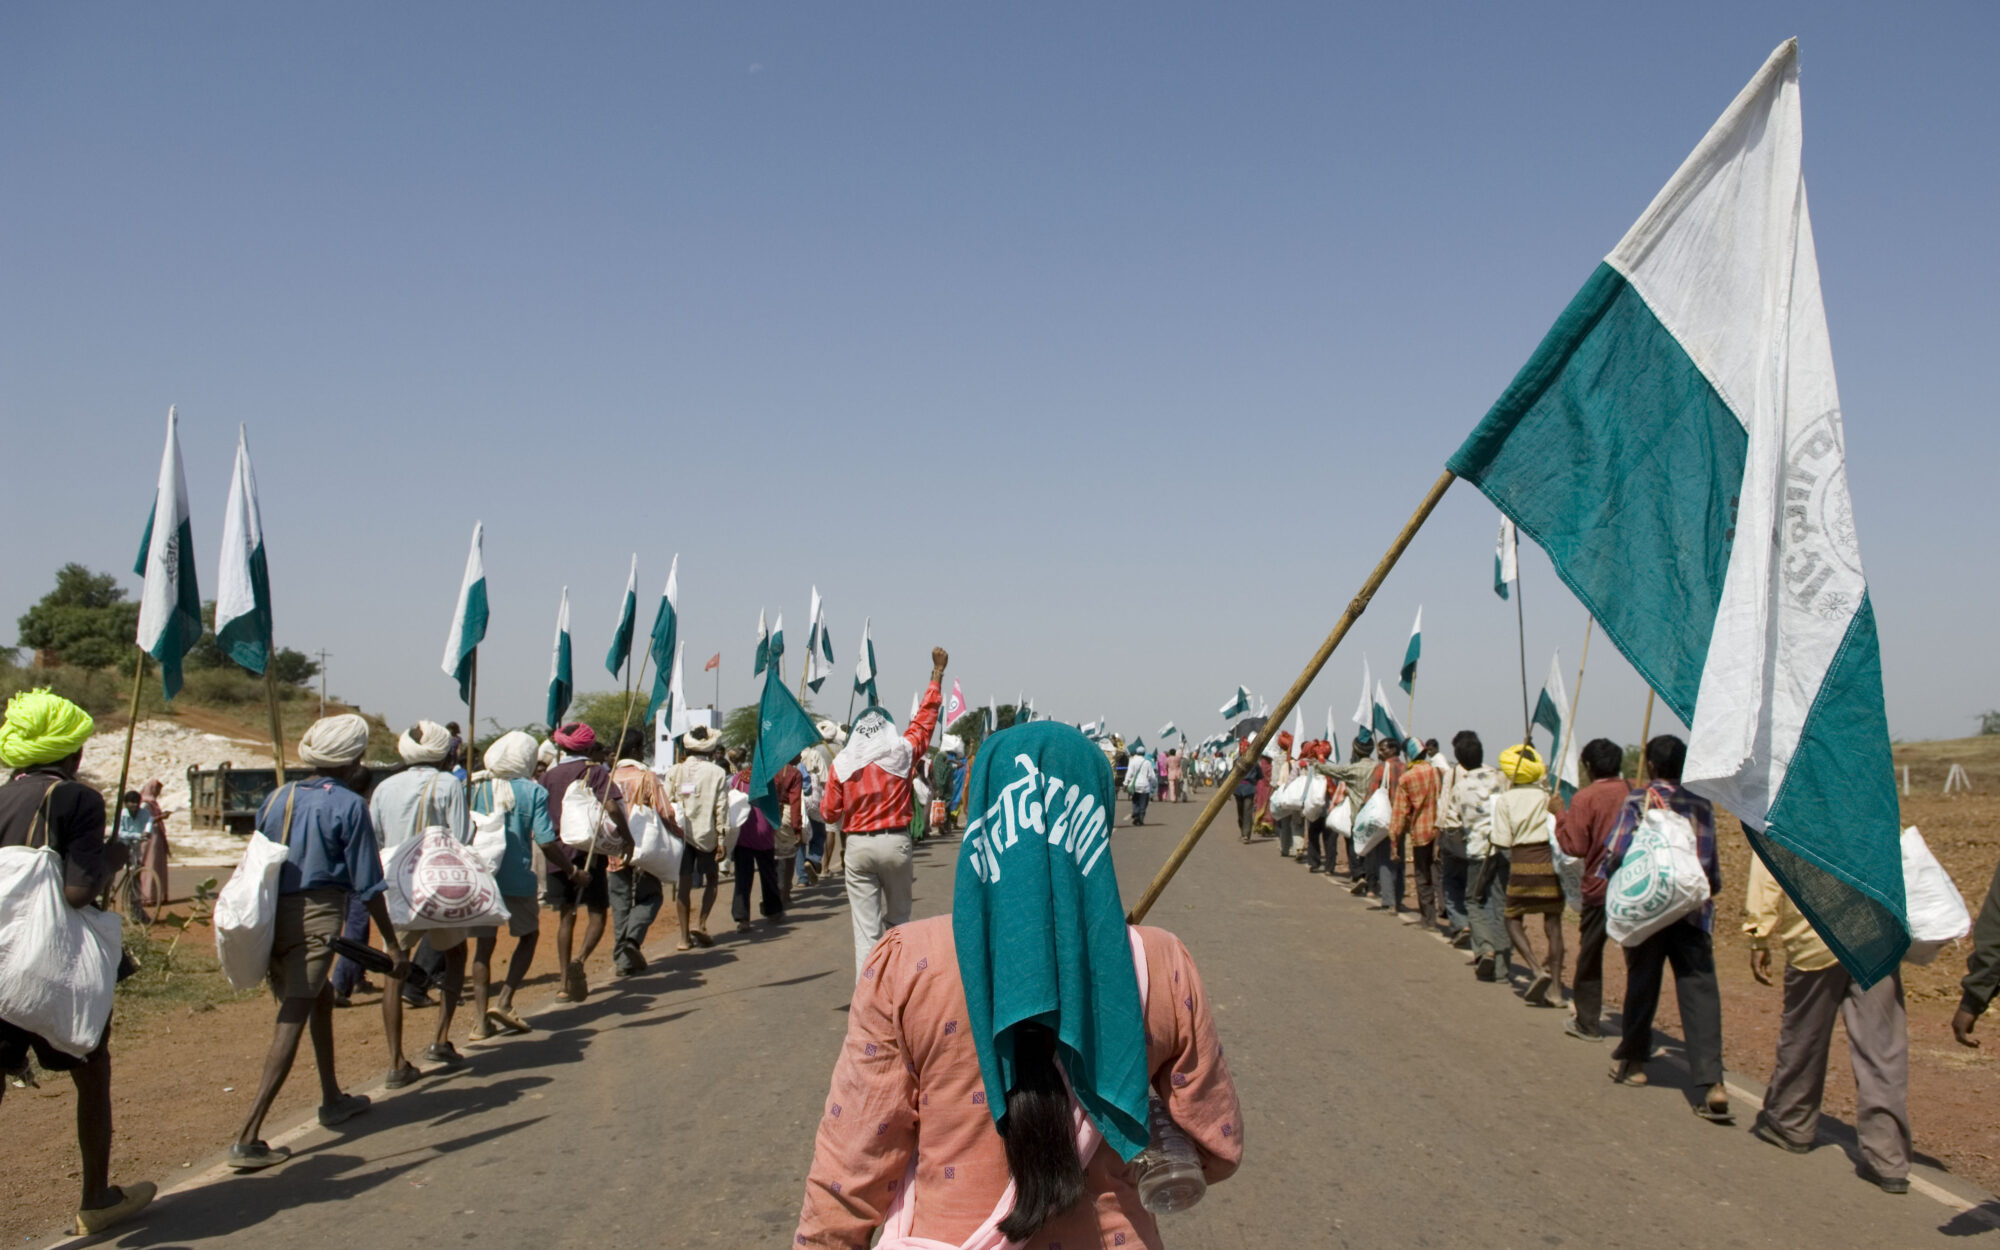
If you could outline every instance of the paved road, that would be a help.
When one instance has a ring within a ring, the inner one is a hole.
[[[1175,1250],[1256,1246],[1603,1247],[1921,1246],[1968,1236],[2000,1246],[1995,1220],[1923,1196],[1890,1197],[1859,1181],[1838,1147],[1799,1159],[1691,1116],[1673,1048],[1644,1091],[1611,1086],[1605,1049],[1564,1040],[1558,1012],[1528,1010],[1505,988],[1473,983],[1459,953],[1349,899],[1332,885],[1223,830],[1194,855],[1151,919],[1180,933],[1203,968],[1244,1101],[1248,1152],[1242,1173],[1164,1229]],[[537,1033],[476,1054],[473,1071],[386,1098],[348,1134],[300,1131],[291,1164],[260,1176],[210,1178],[163,1197],[145,1225],[107,1240],[118,1247],[217,1246],[390,1249],[446,1245],[743,1247],[788,1245],[853,972],[845,901],[827,888],[806,895],[786,931],[656,960],[653,970],[574,1007],[544,1006]],[[1198,808],[1154,808],[1163,826],[1119,832],[1116,852],[1127,899],[1134,897]],[[920,849],[917,915],[947,909],[955,845]]]

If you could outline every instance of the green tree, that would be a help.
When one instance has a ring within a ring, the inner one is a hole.
[[[2000,734],[2000,710],[1992,710],[1981,714],[1981,735],[1987,735]]]
[[[102,669],[130,659],[135,643],[139,604],[126,598],[114,575],[94,573],[82,564],[70,563],[58,571],[55,588],[18,620],[19,644],[65,664],[84,669]]]
[[[565,722],[581,722],[590,726],[607,749],[616,748],[621,726],[640,728],[650,740],[651,732],[645,720],[646,698],[643,693],[635,695],[631,703],[628,722],[627,697],[623,691],[603,691],[577,694],[565,715]]]
[[[233,658],[219,646],[214,631],[215,601],[206,601],[203,605],[204,632],[200,640],[184,661],[186,667],[198,669],[227,669],[238,668]],[[273,677],[281,685],[304,686],[319,674],[320,665],[304,653],[289,648],[279,647],[272,656],[269,666]]]

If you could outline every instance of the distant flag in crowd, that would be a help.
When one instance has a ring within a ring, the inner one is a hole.
[[[458,682],[460,700],[469,704],[476,650],[484,638],[488,622],[488,598],[483,566],[483,523],[475,522],[463,578],[442,663],[442,670]]]
[[[1295,752],[1305,739],[1303,725],[1303,710],[1295,705],[1294,722],[1292,732]]]
[[[1333,750],[1333,754],[1337,757],[1338,753],[1338,742],[1335,727],[1335,717],[1333,707],[1328,705],[1327,710],[1325,740]]]
[[[1179,735],[1179,731],[1173,721],[1169,720],[1159,731],[1159,737],[1163,743]]]
[[[951,725],[964,715],[967,707],[958,680],[954,679],[953,686],[945,705],[942,725],[948,730]]]
[[[632,557],[628,580],[622,599],[618,625],[606,656],[605,667],[615,678],[629,662],[636,621],[636,568],[637,558],[635,553]]]
[[[1409,638],[1399,680],[1399,686],[1407,694],[1413,694],[1421,650],[1422,609],[1420,604]]]
[[[1268,716],[1269,712],[1269,706],[1268,699],[1260,697],[1258,716]]]
[[[1392,740],[1407,742],[1407,735],[1392,709],[1383,687],[1377,682],[1371,716],[1373,733],[1378,737],[1385,737]]]
[[[1248,712],[1251,706],[1251,695],[1247,688],[1239,685],[1232,699],[1221,708],[1221,714],[1226,719],[1233,719]]]
[[[654,671],[647,716],[650,721],[663,709],[671,710],[673,694],[679,693],[674,668],[677,649],[677,571],[678,557],[675,553],[651,631],[649,653]]]
[[[1353,723],[1357,726],[1356,735],[1357,742],[1364,745],[1373,745],[1373,681],[1370,665],[1364,653],[1363,677],[1360,698],[1352,718]]]
[[[561,725],[574,693],[570,628],[566,585],[561,596],[553,644],[551,667],[547,693],[545,724],[552,729]]]
[[[1683,784],[1739,816],[1758,855],[1863,987],[1892,974],[1909,942],[1898,820],[1875,620],[1852,523],[1839,400],[1804,184],[1796,42],[1775,51],[1570,303],[1510,387],[1448,463],[1539,541],[1568,585],[1691,732]]]
[[[878,671],[872,640],[872,618],[865,618],[859,657],[855,670],[854,693],[865,700],[865,706],[873,706],[879,702],[876,683]]]
[[[770,638],[764,609],[760,608],[756,639],[753,673],[753,677],[762,674],[770,661]]]
[[[816,724],[786,687],[774,665],[766,676],[759,705],[758,735],[753,752],[749,791],[751,802],[774,826],[782,822],[781,801],[774,787],[775,778],[794,759],[821,740]]]
[[[1503,600],[1510,598],[1509,584],[1518,581],[1518,535],[1514,520],[1503,515],[1500,526],[1495,555],[1493,590]]]
[[[769,639],[767,661],[768,665],[783,672],[781,662],[785,649],[782,611],[774,619]]]
[[[684,640],[676,640],[672,666],[672,672],[667,710],[669,738],[679,738],[688,731],[688,705],[685,695],[684,668]]]
[[[996,702],[993,696],[989,695],[989,703],[985,711],[985,733],[990,735],[998,730],[998,719]]]
[[[165,447],[151,512],[134,572],[144,578],[136,639],[137,645],[161,664],[164,695],[171,700],[182,687],[182,657],[198,644],[203,632],[202,607],[196,577],[188,497],[178,438],[177,411],[170,406]]]
[[[1562,672],[1561,654],[1559,648],[1552,659],[1548,676],[1534,707],[1530,723],[1548,729],[1551,735],[1551,746],[1547,758],[1560,761],[1560,767],[1550,769],[1550,776],[1556,780],[1565,802],[1573,795],[1579,783],[1577,767],[1578,749],[1564,720],[1569,714],[1569,703]]]
[[[721,660],[720,652],[718,650],[704,666],[704,672],[713,671],[719,668]]]
[[[1128,745],[1128,749],[1134,753],[1140,753],[1144,751],[1145,745],[1142,738],[1136,737]]]
[[[833,653],[824,618],[824,603],[815,585],[811,593],[807,653],[805,659],[807,686],[817,694],[832,671]]]
[[[265,545],[255,479],[247,447],[247,431],[239,425],[239,440],[223,526],[223,541],[214,624],[216,643],[237,665],[262,676],[273,650],[273,622]]]

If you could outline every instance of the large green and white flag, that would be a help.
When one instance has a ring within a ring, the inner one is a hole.
[[[1371,727],[1376,737],[1407,743],[1408,737],[1399,720],[1395,715],[1383,687],[1378,682],[1375,687],[1374,696],[1371,712]]]
[[[1580,748],[1570,732],[1567,722],[1571,712],[1562,672],[1561,654],[1559,649],[1552,658],[1550,670],[1532,712],[1531,723],[1548,729],[1552,737],[1547,758],[1559,763],[1549,771],[1566,801],[1579,785],[1578,763]]]
[[[485,636],[488,620],[487,590],[483,567],[483,523],[475,522],[470,548],[442,663],[443,671],[457,680],[460,700],[469,703],[476,651]]]
[[[1251,695],[1247,688],[1239,685],[1231,701],[1227,702],[1221,709],[1221,714],[1227,719],[1233,719],[1244,714],[1250,710],[1251,702]]]
[[[605,659],[605,667],[615,678],[629,662],[636,623],[636,552],[632,557],[628,579],[621,602],[619,621]]]
[[[684,640],[676,640],[673,658],[668,707],[663,711],[667,719],[667,735],[670,739],[682,737],[688,731],[688,705],[685,697],[684,664]]]
[[[273,622],[266,553],[259,501],[244,428],[240,425],[237,451],[225,515],[214,624],[217,645],[241,667],[261,676],[265,671],[273,650]]]
[[[1496,544],[1493,588],[1495,593],[1504,600],[1509,598],[1509,584],[1518,581],[1518,535],[1514,521],[1503,515]]]
[[[770,640],[766,622],[765,610],[760,608],[754,655],[753,677],[763,673],[769,662],[769,650]]]
[[[1399,686],[1407,694],[1413,694],[1421,650],[1421,617],[1422,609],[1420,604],[1409,638],[1400,674]]]
[[[1571,302],[1506,392],[1449,462],[1547,551],[1560,575],[1662,699],[1691,729],[1683,783],[1741,818],[1753,847],[1852,974],[1864,987],[1893,972],[1908,943],[1899,831],[1876,629],[1846,487],[1843,426],[1801,166],[1801,125],[1796,44],[1785,42],[1771,56]]]
[[[1374,716],[1373,711],[1374,701],[1373,696],[1374,684],[1370,665],[1364,653],[1363,676],[1359,700],[1351,719],[1357,727],[1355,733],[1356,741],[1363,745],[1372,745],[1374,740],[1373,731]]]
[[[876,684],[878,670],[872,640],[872,618],[865,618],[859,658],[857,662],[853,689],[855,694],[865,699],[865,706],[873,706],[879,703]]]
[[[545,715],[545,722],[551,731],[561,726],[563,717],[571,703],[574,693],[570,628],[566,585],[562,592],[554,637]]]
[[[766,676],[760,700],[758,734],[753,753],[749,790],[752,804],[774,825],[782,823],[782,804],[774,789],[774,781],[779,772],[806,749],[821,740],[815,723],[785,686],[774,665]]]
[[[673,683],[677,680],[674,668],[677,645],[677,572],[678,556],[676,552],[658,607],[650,636],[649,653],[654,672],[647,714],[649,720],[655,719],[660,710],[670,709],[672,696],[677,690]]]
[[[1160,729],[1158,736],[1163,743],[1181,735],[1174,722],[1170,720]]]
[[[137,645],[161,664],[164,695],[170,701],[182,688],[182,657],[198,644],[203,633],[201,600],[196,577],[187,490],[178,439],[177,411],[170,407],[165,447],[152,507],[134,571],[144,579],[136,637]]]

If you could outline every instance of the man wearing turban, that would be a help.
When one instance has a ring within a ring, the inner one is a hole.
[[[285,1161],[291,1152],[260,1140],[261,1123],[288,1076],[303,1035],[310,1031],[321,1086],[320,1125],[335,1126],[369,1109],[367,1097],[342,1093],[335,1074],[332,1019],[335,994],[328,975],[332,957],[329,946],[352,899],[373,919],[390,951],[402,948],[386,904],[384,880],[369,808],[362,796],[371,774],[360,762],[369,738],[368,724],[358,715],[347,714],[318,720],[301,739],[299,754],[312,773],[278,788],[262,805],[255,820],[258,833],[287,847],[287,858],[280,870],[269,979],[280,1008],[260,1087],[227,1161],[237,1171],[255,1171]],[[399,962],[397,976],[407,971],[407,960]]]
[[[584,964],[604,935],[610,902],[606,855],[586,852],[586,877],[580,889],[566,873],[549,872],[546,876],[546,899],[558,912],[556,943],[558,961],[563,969],[563,983],[556,996],[559,1001],[582,1002],[590,992]],[[558,727],[550,737],[561,754],[556,764],[545,771],[540,780],[546,792],[552,822],[561,837],[563,800],[572,784],[581,781],[588,786],[614,825],[619,846],[612,853],[619,858],[631,854],[632,846],[622,794],[612,780],[611,772],[595,759],[602,753],[594,730],[587,723],[573,722]],[[581,952],[574,952],[575,920],[579,905],[589,914]]]
[[[0,723],[0,763],[13,773],[0,791],[0,847],[50,847],[61,859],[65,902],[72,908],[89,907],[126,863],[126,849],[116,838],[106,839],[106,804],[95,788],[76,781],[84,747],[95,725],[84,709],[44,688],[18,694],[8,701],[4,723]],[[25,1070],[30,1051],[44,1071],[68,1071],[77,1091],[78,1144],[81,1156],[81,1198],[73,1230],[80,1236],[102,1231],[130,1217],[152,1200],[156,1186],[140,1182],[122,1188],[108,1184],[112,1125],[108,1028],[88,1055],[78,1057],[62,1051],[44,1037],[0,1019],[0,1068],[10,1075]]]
[[[406,768],[378,783],[368,805],[380,850],[386,852],[432,827],[442,827],[463,845],[472,840],[464,783],[446,769],[452,738],[445,725],[423,719],[407,730],[397,740],[397,748]],[[405,949],[413,954],[426,939],[432,953],[443,957],[442,1002],[434,1039],[422,1054],[425,1061],[449,1072],[465,1064],[448,1037],[465,976],[466,930],[435,928],[404,935]],[[400,976],[385,991],[382,1001],[385,1035],[391,1056],[387,1088],[401,1088],[424,1074],[404,1056],[402,1041],[403,986]]]

